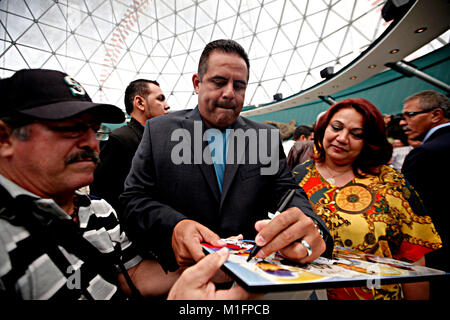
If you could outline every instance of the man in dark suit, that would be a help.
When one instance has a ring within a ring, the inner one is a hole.
[[[243,106],[249,75],[249,60],[243,48],[233,40],[219,40],[208,43],[200,58],[198,73],[192,76],[194,89],[198,96],[198,106],[192,110],[184,110],[148,121],[142,141],[136,153],[120,199],[126,207],[122,218],[130,235],[144,252],[153,255],[167,271],[194,263],[204,257],[200,242],[206,242],[220,246],[226,245],[219,239],[242,234],[246,239],[256,238],[256,243],[262,247],[257,257],[263,258],[277,250],[290,259],[302,262],[310,262],[325,252],[329,254],[333,248],[332,239],[324,223],[313,211],[303,190],[297,186],[287,166],[278,131],[268,125],[254,122],[239,116]],[[268,211],[275,212],[283,195],[292,188],[297,190],[283,212],[272,220],[266,220]]]
[[[90,186],[90,193],[105,199],[111,204],[116,211],[122,211],[122,207],[118,197],[123,191],[124,181],[130,170],[132,159],[141,140],[144,130],[145,122],[149,119],[162,115],[167,114],[170,108],[166,101],[166,98],[161,89],[158,82],[152,80],[140,79],[131,82],[127,87],[125,91],[124,100],[126,111],[131,117],[130,122],[125,126],[115,129],[110,135],[108,140],[101,143],[100,163],[94,174],[94,182]]]
[[[427,266],[450,271],[449,260],[449,235],[450,231],[449,216],[450,210],[445,199],[448,199],[448,187],[442,187],[450,184],[450,101],[444,94],[431,90],[426,90],[415,94],[405,99],[403,109],[403,120],[399,123],[404,127],[409,139],[422,141],[422,144],[413,149],[407,156],[403,164],[402,171],[408,181],[416,188],[424,203],[442,240],[443,248],[426,255]],[[438,297],[438,289],[437,285],[441,286],[442,282],[431,282],[431,297]]]

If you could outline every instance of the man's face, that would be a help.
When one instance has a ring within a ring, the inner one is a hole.
[[[166,98],[162,91],[160,87],[152,83],[147,83],[150,93],[144,98],[144,102],[145,106],[144,109],[144,113],[147,119],[150,119],[162,115],[167,114],[170,107],[167,103]]]
[[[248,73],[247,66],[243,58],[234,53],[226,53],[216,50],[211,53],[208,60],[208,67],[201,82],[198,74],[193,75],[193,83],[195,91],[198,95],[198,105],[200,113],[207,126],[218,128],[224,128],[234,123],[238,117],[243,107],[247,85]]]
[[[408,135],[408,139],[421,141],[427,132],[433,126],[432,119],[432,114],[431,110],[429,112],[418,114],[412,116],[404,115],[404,119],[400,121],[399,125],[404,126],[405,133]],[[406,112],[416,112],[424,110],[420,106],[420,99],[416,98],[405,103],[402,111],[405,115]]]
[[[14,171],[21,178],[15,178],[23,187],[41,196],[54,198],[72,192],[81,187],[90,184],[93,180],[93,173],[98,162],[99,144],[94,130],[98,130],[100,123],[89,114],[85,114],[61,121],[45,121],[29,124],[29,139],[21,140],[16,137],[11,137],[13,152],[12,158]]]

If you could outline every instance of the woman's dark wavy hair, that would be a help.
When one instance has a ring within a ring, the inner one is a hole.
[[[316,162],[325,162],[325,151],[323,147],[323,140],[325,131],[331,119],[337,111],[346,108],[352,108],[363,116],[363,138],[364,144],[360,154],[352,165],[354,173],[357,177],[361,177],[358,171],[358,169],[365,173],[376,174],[380,165],[387,164],[391,158],[392,154],[392,146],[387,139],[385,126],[383,116],[373,104],[362,98],[350,98],[339,102],[331,106],[317,121],[314,132],[314,142],[316,151],[313,157]]]

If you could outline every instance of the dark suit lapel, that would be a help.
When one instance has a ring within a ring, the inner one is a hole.
[[[243,160],[248,148],[248,139],[245,140],[245,148],[240,147],[235,145],[234,148],[236,155],[232,157],[230,151],[230,143],[232,138],[231,134],[230,136],[229,146],[228,144],[229,149],[227,155],[226,167],[225,171],[224,176],[221,200],[221,206],[226,196],[237,173],[239,167]],[[240,116],[237,120],[233,126],[233,130],[241,129],[245,131],[247,127],[245,123]]]
[[[191,158],[191,163],[195,166],[199,167],[206,181],[213,192],[216,200],[220,201],[220,192],[214,168],[211,157],[210,152],[202,152],[209,149],[207,141],[203,141],[203,136],[205,128],[197,107],[185,116],[188,121],[183,121],[181,125],[186,131],[185,140],[190,142],[192,155]]]

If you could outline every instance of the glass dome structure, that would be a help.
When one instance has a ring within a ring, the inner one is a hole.
[[[196,101],[191,79],[196,70],[201,51],[208,42],[218,39],[229,38],[238,41],[249,54],[251,70],[245,105],[253,105],[270,102],[277,92],[286,97],[312,86],[322,80],[319,73],[323,68],[331,66],[336,72],[355,58],[377,38],[381,35],[388,25],[381,17],[381,11],[384,1],[376,0],[154,0],[2,0],[0,4],[0,77],[6,77],[23,68],[44,68],[62,70],[81,82],[95,102],[106,102],[115,104],[123,109],[123,92],[130,81],[140,78],[146,78],[158,81],[166,95],[172,111],[195,107]],[[414,54],[412,59],[448,43],[448,32]]]

